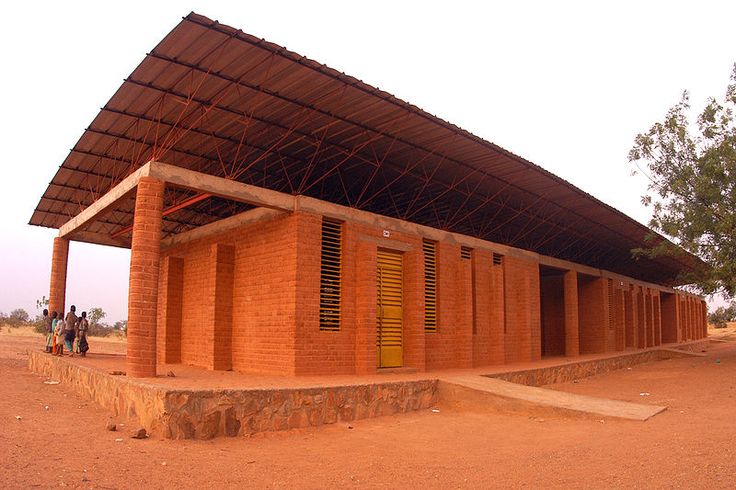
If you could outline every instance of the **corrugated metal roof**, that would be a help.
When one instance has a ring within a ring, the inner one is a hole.
[[[273,44],[193,13],[184,18],[142,61],[91,123],[58,170],[31,217],[30,224],[58,228],[148,160],[155,160],[293,194],[304,194],[337,203],[522,248],[662,284],[675,284],[679,272],[697,262],[691,255],[632,260],[630,249],[646,246],[645,238],[651,230],[551,173],[526,160],[368,84]],[[164,222],[164,235],[172,235],[242,211],[249,206],[212,197],[167,215]],[[112,235],[124,246],[130,241],[122,231],[132,223],[133,196],[89,226],[78,239],[108,244]],[[166,206],[173,206],[192,196],[187,190],[167,189]]]

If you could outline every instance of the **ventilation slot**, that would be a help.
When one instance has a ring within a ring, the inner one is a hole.
[[[608,311],[608,315],[609,329],[614,329],[614,294],[613,281],[610,279],[607,280],[608,292],[608,304],[609,306]]]
[[[423,243],[424,265],[424,273],[425,283],[424,288],[425,310],[425,332],[437,332],[437,280],[436,257],[436,243],[425,240]]]
[[[495,253],[493,253],[493,259],[492,257],[493,262],[492,262],[494,266],[497,266],[502,265],[503,256],[499,254]]]
[[[341,236],[342,226],[340,222],[323,218],[322,226],[320,292],[320,330],[327,331],[340,331],[341,301]]]
[[[467,260],[471,259],[471,255],[472,249],[468,247],[461,247],[461,259],[463,259]]]

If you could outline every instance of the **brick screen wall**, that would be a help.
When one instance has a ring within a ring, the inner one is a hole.
[[[703,334],[701,302],[684,294],[661,305],[658,291],[614,280],[609,300],[608,278],[594,277],[570,271],[540,278],[540,264],[530,257],[508,255],[496,260],[488,249],[472,249],[469,259],[461,258],[461,246],[453,241],[437,242],[437,294],[438,316],[436,333],[424,332],[424,269],[422,237],[349,221],[342,223],[342,285],[340,330],[323,332],[319,327],[321,216],[304,212],[285,213],[163,250],[159,286],[157,351],[159,362],[181,362],[211,369],[226,369],[263,374],[299,375],[369,373],[377,372],[376,337],[376,253],[381,248],[403,254],[403,366],[422,370],[445,369],[539,360],[542,355],[574,355],[618,350],[659,341],[660,315],[670,324],[675,304],[676,332],[684,338]]]

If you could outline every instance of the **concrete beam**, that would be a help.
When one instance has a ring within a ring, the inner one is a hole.
[[[109,209],[136,187],[141,178],[149,174],[151,163],[149,162],[127,177],[104,195],[73,218],[59,228],[59,237],[65,237],[75,231],[80,230]]]
[[[86,231],[77,231],[68,236],[68,239],[72,241],[89,243],[93,244],[130,249],[130,239],[116,238],[112,238],[108,235],[97,233],[93,233]]]
[[[278,216],[286,215],[285,212],[272,209],[258,208],[246,211],[233,216],[216,221],[163,239],[161,243],[162,251],[173,246],[180,245],[204,238],[211,235],[219,234],[242,227],[247,224],[274,219]]]
[[[293,211],[295,200],[294,196],[276,191],[220,177],[210,175],[159,162],[150,162],[150,171],[148,175],[171,185],[207,193],[221,197],[262,207],[287,211]]]
[[[679,290],[638,280],[607,271],[513,247],[401,220],[300,195],[296,196],[191,170],[161,162],[151,161],[132,174],[94,203],[60,228],[59,236],[64,237],[74,232],[73,236],[67,238],[101,244],[128,247],[128,243],[104,239],[83,232],[82,228],[106,211],[136,187],[142,177],[149,176],[165,182],[170,185],[188,189],[258,206],[258,209],[218,221],[162,240],[162,247],[166,248],[195,240],[211,234],[224,232],[250,222],[270,219],[278,215],[272,211],[287,212],[301,211],[382,228],[386,230],[421,236],[425,238],[492,252],[596,277],[605,277],[666,292],[676,292],[687,296],[700,297]]]

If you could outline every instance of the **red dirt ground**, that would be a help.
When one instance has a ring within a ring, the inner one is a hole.
[[[41,345],[38,336],[7,335],[0,332],[0,369],[4,387],[0,403],[0,485],[4,488],[68,487],[77,488],[292,488],[362,487],[439,488],[539,487],[564,488],[638,487],[643,488],[732,488],[736,487],[736,462],[734,458],[736,375],[736,342],[712,344],[706,357],[666,360],[554,387],[565,391],[668,406],[668,411],[644,423],[614,420],[453,412],[441,407],[439,413],[427,411],[310,429],[242,438],[201,441],[137,440],[129,438],[130,422],[119,433],[104,430],[109,414],[94,403],[83,400],[61,385],[49,385],[26,369],[26,352]],[[120,352],[124,344],[95,341],[95,347]]]

